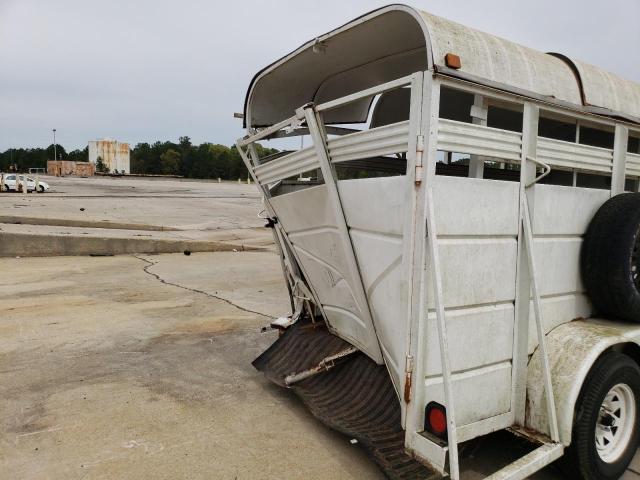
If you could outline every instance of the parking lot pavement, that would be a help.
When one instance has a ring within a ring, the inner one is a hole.
[[[264,222],[255,215],[262,209],[261,199],[255,185],[199,180],[134,177],[43,177],[51,186],[51,190],[43,194],[0,193],[0,217],[14,216],[52,220],[66,220],[85,223],[89,228],[98,224],[118,223],[144,227],[150,226],[175,228],[186,231],[191,230],[209,231],[223,229],[242,229],[262,226]]]
[[[100,254],[118,254],[140,252],[177,252],[187,249],[194,251],[223,251],[222,242],[238,249],[270,246],[273,242],[271,231],[264,228],[264,221],[257,215],[263,207],[255,186],[230,182],[179,179],[122,177],[59,178],[44,177],[51,186],[51,191],[43,194],[0,193],[0,256],[84,255],[92,252]]]
[[[127,478],[252,479],[378,479],[383,478],[358,447],[313,419],[297,399],[266,381],[249,363],[274,340],[274,334],[259,332],[271,317],[286,311],[287,304],[277,258],[269,252],[227,253],[107,258],[67,257],[0,260],[0,297],[3,313],[0,319],[0,478],[20,479]]]

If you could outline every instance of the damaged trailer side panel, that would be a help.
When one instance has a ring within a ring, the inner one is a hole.
[[[639,160],[626,147],[631,135],[640,136],[640,120],[637,116],[640,86],[609,75],[606,83],[617,95],[593,94],[599,84],[592,69],[559,55],[544,54],[404,6],[391,5],[364,16],[305,45],[259,73],[251,84],[245,107],[248,135],[236,143],[250,174],[264,193],[267,210],[276,232],[295,311],[280,339],[254,363],[272,380],[295,390],[322,421],[357,438],[392,478],[429,478],[430,472],[409,460],[412,456],[455,480],[460,478],[458,444],[500,429],[537,427],[534,437],[542,446],[496,474],[493,478],[524,478],[563,455],[573,423],[573,407],[583,378],[557,379],[557,349],[547,350],[547,334],[574,320],[591,317],[593,310],[580,276],[580,253],[584,235],[594,214],[609,197],[622,193]],[[313,146],[265,159],[258,158],[255,141],[297,134],[311,136]],[[539,126],[549,117],[576,126],[573,138],[544,137]],[[595,146],[580,140],[580,130],[599,129],[612,137],[611,145]],[[607,191],[577,186],[578,175],[610,177]],[[579,371],[590,371],[595,347],[573,362]],[[573,184],[540,184],[557,173],[573,175]],[[431,423],[432,406],[446,422],[435,430]],[[362,130],[335,127],[342,123],[360,123]],[[398,430],[403,431],[405,453],[399,453]],[[556,402],[556,391],[572,394]],[[286,184],[301,174],[308,180]],[[527,383],[532,369],[535,386]],[[527,391],[536,401],[527,403]]]

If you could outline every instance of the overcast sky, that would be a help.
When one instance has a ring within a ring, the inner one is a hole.
[[[132,143],[173,140],[188,134],[194,143],[209,142],[231,144],[242,134],[241,123],[232,113],[241,111],[247,86],[255,72],[314,37],[388,2],[373,0],[246,0],[242,1],[150,0],[0,0],[0,151],[14,147],[44,147],[51,143],[51,128],[57,128],[57,140],[68,149],[83,148],[90,139],[109,137]],[[543,51],[562,52],[640,82],[640,0],[482,0],[416,0],[411,5]]]

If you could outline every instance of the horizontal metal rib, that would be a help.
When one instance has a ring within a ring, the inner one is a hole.
[[[634,175],[640,175],[640,154],[633,154],[629,153],[627,156],[627,160],[626,165],[627,174]]]
[[[613,151],[607,149],[553,139],[539,138],[537,148],[537,159],[552,166],[599,172],[611,173],[613,161]]]
[[[313,147],[309,147],[304,149],[276,159],[255,168],[255,173],[260,183],[264,184],[271,183],[294,176],[307,171],[320,167]]]
[[[522,136],[520,133],[446,119],[440,119],[438,123],[438,150],[460,153],[465,153],[516,161],[521,161]]]
[[[328,141],[329,155],[333,163],[338,163],[353,160],[405,152],[408,150],[409,132],[409,122],[405,121],[352,134],[337,138],[332,139]]]

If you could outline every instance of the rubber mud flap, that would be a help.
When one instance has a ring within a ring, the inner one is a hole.
[[[440,474],[428,468],[405,453],[404,446],[405,433],[401,425],[400,404],[386,368],[377,364],[362,353],[356,353],[332,369],[289,386],[303,401],[315,417],[332,428],[358,441],[368,454],[391,480],[428,480],[443,478]],[[254,367],[265,374],[274,383],[285,387],[284,378],[290,374],[311,368],[325,358],[346,349],[351,345],[330,333],[320,324],[299,321],[279,337],[277,341],[253,362]]]

